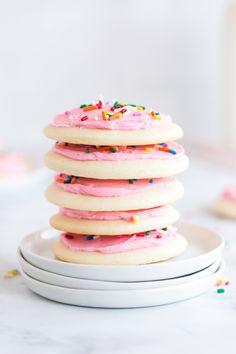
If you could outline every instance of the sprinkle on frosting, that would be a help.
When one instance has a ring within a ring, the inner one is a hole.
[[[165,147],[160,144],[149,145],[131,146],[121,146],[117,147],[103,146],[84,145],[78,144],[62,143],[54,144],[53,151],[57,153],[72,159],[81,161],[88,160],[105,160],[109,161],[126,160],[160,159],[174,158],[184,153],[184,150],[182,146],[178,144],[173,142],[174,143],[168,143]]]
[[[88,235],[87,237],[86,235],[86,240],[93,240],[94,239],[94,235]]]
[[[139,223],[140,221],[137,215],[133,215],[135,216],[132,216],[132,223],[135,224]]]
[[[169,124],[172,120],[169,116],[155,111],[151,109],[149,111],[142,105],[131,104],[115,100],[114,102],[103,103],[103,99],[99,99],[97,103],[91,104],[82,104],[78,107],[67,111],[54,117],[52,124],[57,127],[82,127],[90,129],[108,129],[129,130],[150,129],[158,127],[161,125]]]
[[[88,195],[100,197],[110,197],[127,195],[158,188],[159,189],[165,188],[175,182],[175,178],[171,177],[150,179],[128,180],[100,180],[96,179],[79,177],[61,173],[55,176],[54,184],[68,192],[78,194],[84,195]]]

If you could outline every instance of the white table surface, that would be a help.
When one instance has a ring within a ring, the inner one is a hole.
[[[235,182],[235,175],[205,162],[192,160],[190,169],[179,177],[185,185],[186,190],[184,199],[177,204],[183,221],[201,223],[218,229],[228,242],[224,253],[227,266],[225,276],[232,284],[225,288],[225,294],[218,294],[215,288],[204,295],[184,302],[158,307],[124,310],[82,308],[56,303],[42,298],[28,290],[20,275],[9,279],[0,277],[0,352],[4,354],[50,353],[65,354],[112,354],[127,353],[131,354],[164,353],[208,353],[235,353],[236,313],[236,222],[222,220],[216,217],[211,213],[210,208],[220,189],[226,184]],[[24,189],[19,193],[5,198],[1,196],[1,203],[0,226],[2,245],[0,249],[0,270],[2,276],[6,270],[17,268],[16,251],[20,239],[33,230],[47,226],[49,215],[53,213],[54,207],[48,204],[44,199],[41,185],[34,189]]]

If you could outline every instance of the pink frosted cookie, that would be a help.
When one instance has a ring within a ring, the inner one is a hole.
[[[77,108],[72,109],[54,117],[52,123],[46,127],[44,131],[46,136],[55,140],[77,144],[110,145],[144,145],[148,144],[161,143],[178,139],[182,137],[182,132],[181,128],[173,123],[171,117],[165,114],[144,107],[140,105],[135,105],[117,101],[105,104],[102,99],[93,104],[84,104]]]
[[[181,172],[187,168],[188,164],[188,159],[184,153],[183,147],[176,143],[167,143],[150,145],[136,146],[118,146],[114,147],[106,146],[84,145],[64,143],[59,143],[54,146],[52,150],[47,153],[45,160],[46,165],[53,170],[64,173],[82,177],[104,179],[121,179],[144,178],[166,177],[174,175]]]
[[[161,261],[177,256],[185,250],[187,243],[184,237],[178,235],[175,231],[166,229],[168,230],[153,230],[129,235],[119,235],[114,237],[108,236],[83,235],[67,233],[62,234],[54,246],[54,253],[57,258],[71,263],[115,265],[143,264]]]
[[[51,217],[50,222],[53,227],[59,230],[80,234],[80,233],[84,234],[88,233],[102,235],[107,235],[128,234],[137,232],[141,232],[146,230],[162,228],[171,225],[176,222],[179,216],[178,212],[172,206],[163,206],[154,208],[137,210],[123,211],[90,211],[61,208],[59,213]]]
[[[215,204],[214,207],[215,212],[221,216],[226,217],[224,218],[236,219],[236,186],[229,186],[231,187],[226,187],[222,192],[222,194]]]
[[[96,211],[131,210],[151,208],[172,203],[181,198],[184,192],[182,184],[172,177],[162,178],[119,180],[103,180],[71,176],[64,174],[58,174],[55,179],[54,185],[49,186],[46,191],[46,196],[49,201],[61,207],[75,209]]]

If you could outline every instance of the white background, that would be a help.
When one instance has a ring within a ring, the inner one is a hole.
[[[0,141],[4,139],[7,144],[18,145],[27,144],[28,146],[46,144],[41,132],[44,125],[49,122],[53,115],[97,98],[101,94],[107,99],[115,98],[149,106],[158,110],[170,113],[177,122],[183,126],[187,140],[206,143],[221,143],[224,139],[223,114],[222,108],[223,94],[223,45],[225,18],[228,0],[113,0],[87,1],[75,0],[20,0],[0,0],[0,73],[1,119]]]
[[[214,146],[224,141],[223,91],[224,59],[224,32],[228,0],[83,0],[0,0],[0,139],[20,148],[24,145],[33,151],[33,146],[38,147],[38,155],[42,156],[48,140],[42,136],[42,128],[57,113],[91,100],[96,100],[100,94],[109,99],[114,97],[169,112],[184,129],[186,139],[201,145],[208,144]],[[214,354],[235,352],[236,300],[235,222],[221,219],[212,213],[212,206],[224,185],[235,183],[235,172],[193,157],[188,151],[191,161],[189,170],[180,177],[185,187],[185,196],[176,206],[183,221],[204,224],[220,232],[226,241],[227,246],[224,252],[226,266],[225,278],[231,282],[223,294],[218,294],[215,288],[202,296],[182,303],[147,309],[125,310],[119,311],[81,308],[63,305],[43,299],[28,290],[20,276],[7,279],[0,276],[0,341],[3,354],[90,354],[144,354],[169,353]],[[48,226],[49,216],[57,209],[45,200],[43,192],[49,182],[49,177],[40,183],[29,185],[1,194],[0,219],[0,233],[3,241],[0,250],[0,273],[19,267],[16,257],[16,250],[23,237],[34,230]],[[229,155],[230,168],[233,164],[233,155]],[[215,153],[217,162],[220,156]]]

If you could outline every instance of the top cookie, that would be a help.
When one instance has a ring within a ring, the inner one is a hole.
[[[123,102],[105,103],[100,99],[97,104],[84,104],[79,107],[55,116],[51,124],[46,127],[44,131],[46,136],[61,142],[66,142],[76,144],[109,145],[139,145],[154,144],[168,142],[181,138],[183,134],[181,128],[172,122],[171,117],[162,113],[152,110],[148,110],[143,106],[128,104]]]

